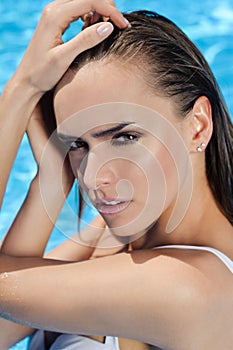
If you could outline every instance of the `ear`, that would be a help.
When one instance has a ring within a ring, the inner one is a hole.
[[[190,116],[191,128],[191,140],[190,151],[195,153],[204,151],[211,137],[213,130],[212,114],[212,110],[211,105],[209,99],[205,96],[201,96],[196,100],[194,105]]]

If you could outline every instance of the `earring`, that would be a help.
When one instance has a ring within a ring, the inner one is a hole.
[[[202,152],[206,146],[206,144],[204,143],[200,143],[202,144],[198,146],[196,150],[198,151],[196,152]]]

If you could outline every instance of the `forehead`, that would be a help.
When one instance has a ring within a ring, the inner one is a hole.
[[[83,109],[96,105],[112,102],[126,102],[142,104],[149,93],[147,85],[144,81],[141,73],[135,68],[129,67],[129,65],[118,62],[109,62],[102,61],[98,62],[93,62],[89,63],[80,69],[75,73],[71,70],[68,71],[56,89],[54,101],[55,112],[58,123],[75,113]]]
[[[76,72],[69,70],[56,89],[54,101],[54,105],[58,128],[64,133],[74,134],[73,130],[82,135],[89,130],[112,123],[133,122],[139,125],[144,125],[145,129],[150,128],[151,123],[155,124],[158,114],[173,122],[175,117],[175,108],[171,99],[167,97],[163,97],[158,95],[148,87],[144,80],[143,75],[138,68],[117,61],[111,62],[103,60],[98,62],[92,62],[87,64]],[[146,110],[148,108],[153,111],[149,116]],[[156,116],[155,120],[152,116]]]

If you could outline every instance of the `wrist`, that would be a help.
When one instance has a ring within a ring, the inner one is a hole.
[[[23,104],[27,103],[31,101],[36,105],[39,101],[43,94],[44,93],[39,91],[24,78],[20,78],[16,73],[6,84],[2,94],[2,97],[8,98],[13,96],[16,100],[16,101],[20,101]]]

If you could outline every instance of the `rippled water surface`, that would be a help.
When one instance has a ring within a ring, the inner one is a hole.
[[[219,83],[232,115],[233,113],[233,34],[233,0],[214,0],[190,1],[184,0],[142,1],[116,0],[116,3],[122,11],[127,11],[139,9],[145,9],[154,10],[170,18],[182,28],[198,46],[204,54],[211,66]],[[0,48],[0,91],[15,70],[31,37],[39,17],[41,10],[48,1],[11,0],[0,2],[0,29],[1,33]],[[24,138],[21,146],[9,181],[2,211],[0,214],[0,239],[2,238],[21,204],[26,193],[30,182],[36,171],[36,169],[26,137]],[[59,228],[64,228],[68,235],[76,229],[75,224],[67,220],[66,215],[66,210],[64,210],[59,219]],[[50,247],[52,247],[65,238],[57,229],[55,229],[50,242]],[[67,39],[79,30],[79,25],[72,25],[66,36]],[[26,340],[11,349],[26,350]],[[71,204],[75,199],[75,189],[70,197]],[[87,221],[91,213],[85,213]]]

